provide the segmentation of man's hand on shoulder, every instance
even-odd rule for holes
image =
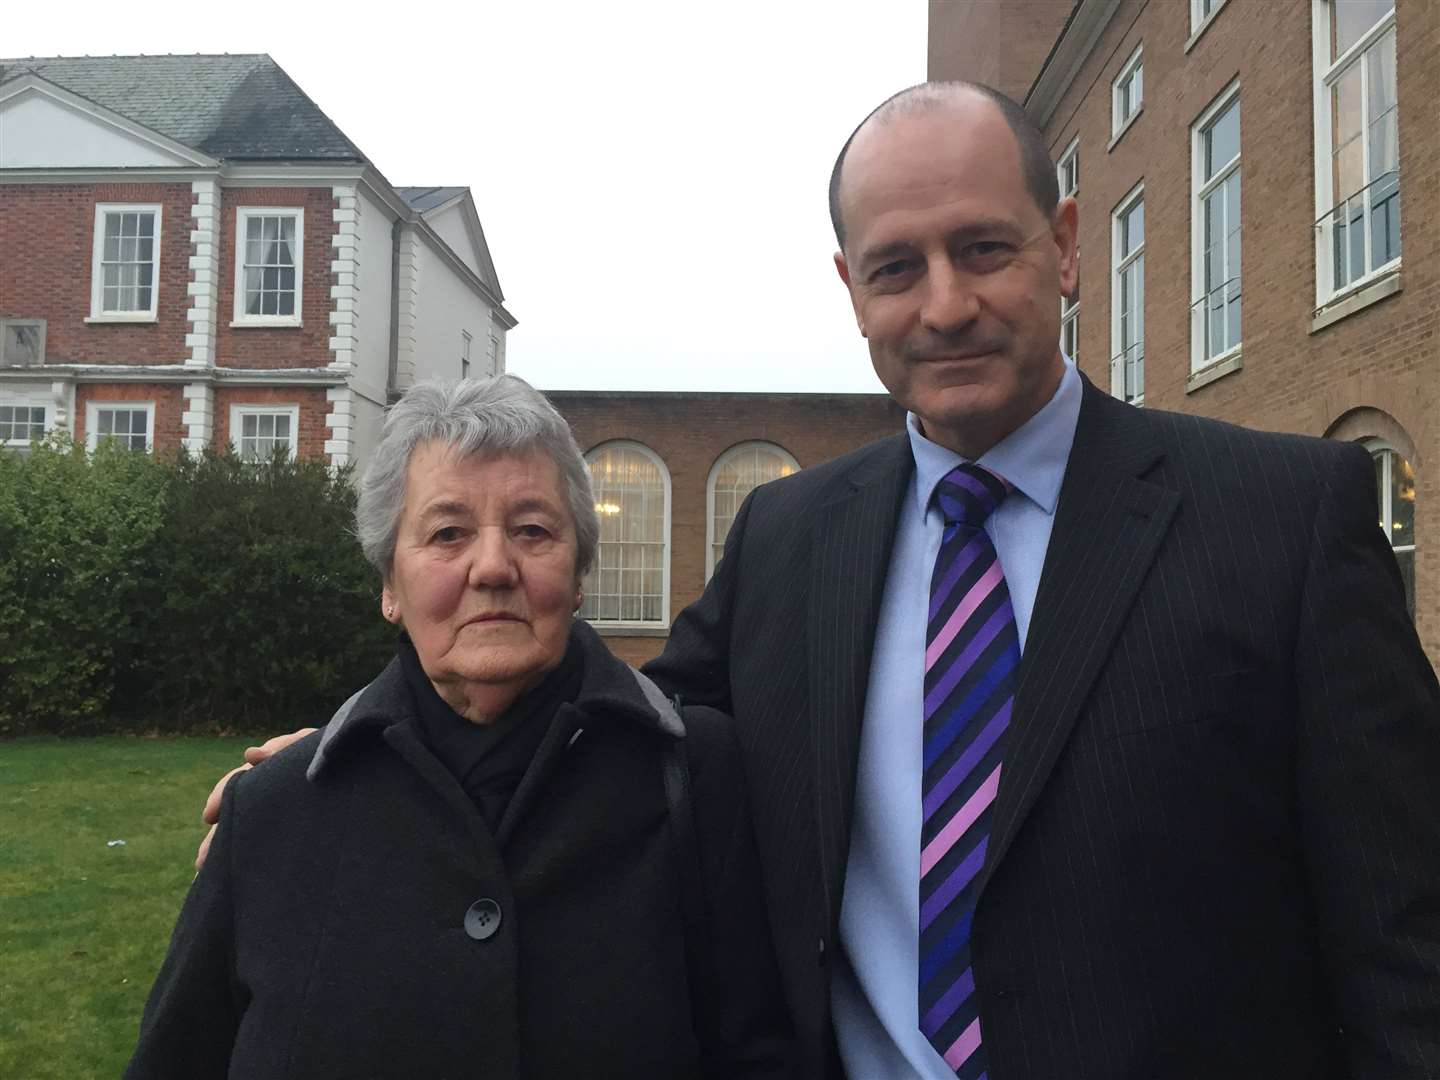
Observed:
[[[227,772],[215,785],[207,798],[202,814],[203,820],[210,828],[198,849],[195,864],[197,872],[205,862],[215,831],[219,816],[223,793],[228,783],[235,775],[263,762],[300,739],[314,732],[316,728],[301,728],[294,732],[274,737],[260,745],[246,748],[243,755],[245,763]]]

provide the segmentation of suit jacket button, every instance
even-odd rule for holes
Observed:
[[[492,937],[499,929],[503,913],[498,903],[492,899],[483,898],[471,905],[464,916],[464,927],[467,934],[474,940],[483,941]]]
[[[823,937],[818,940],[817,962],[820,966],[824,966],[826,962],[826,943]]]

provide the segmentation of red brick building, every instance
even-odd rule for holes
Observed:
[[[1433,661],[1440,657],[1440,429],[1434,421],[1440,383],[1440,259],[1440,123],[1440,5],[1427,0],[1080,0],[1072,4],[1013,0],[966,4],[932,0],[930,78],[986,78],[996,73],[1047,135],[1064,193],[1076,195],[1080,210],[1081,291],[1065,302],[1063,343],[1092,381],[1144,406],[1199,413],[1255,427],[1362,441],[1373,451],[1380,488],[1378,514],[1407,579],[1418,628]]]
[[[887,395],[823,394],[672,393],[550,391],[546,394],[570,423],[591,467],[602,530],[596,570],[586,579],[583,612],[619,656],[636,665],[660,653],[674,617],[701,594],[743,498],[758,484],[827,460],[903,429],[904,413]]]
[[[161,451],[231,444],[244,456],[264,456],[277,447],[337,464],[359,462],[377,437],[382,410],[419,377],[502,372],[505,334],[512,325],[468,188],[395,188],[267,55],[0,59],[0,447],[23,449],[33,438],[58,429],[90,444],[102,436]]]

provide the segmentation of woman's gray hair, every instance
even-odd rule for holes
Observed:
[[[408,467],[416,449],[430,443],[445,445],[461,459],[537,451],[547,454],[557,466],[574,523],[577,542],[577,576],[584,576],[593,566],[600,531],[588,467],[566,421],[543,395],[518,376],[504,374],[487,379],[429,380],[415,384],[387,413],[381,438],[359,482],[355,517],[358,537],[367,560],[388,580],[392,566],[398,529],[405,498]]]

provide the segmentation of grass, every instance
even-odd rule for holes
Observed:
[[[250,737],[101,738],[0,741],[0,1077],[24,1080],[119,1077],[133,1048],[144,1003],[165,952],[173,925],[193,875],[193,855],[203,832],[199,816],[206,793],[222,772],[238,763]]]

